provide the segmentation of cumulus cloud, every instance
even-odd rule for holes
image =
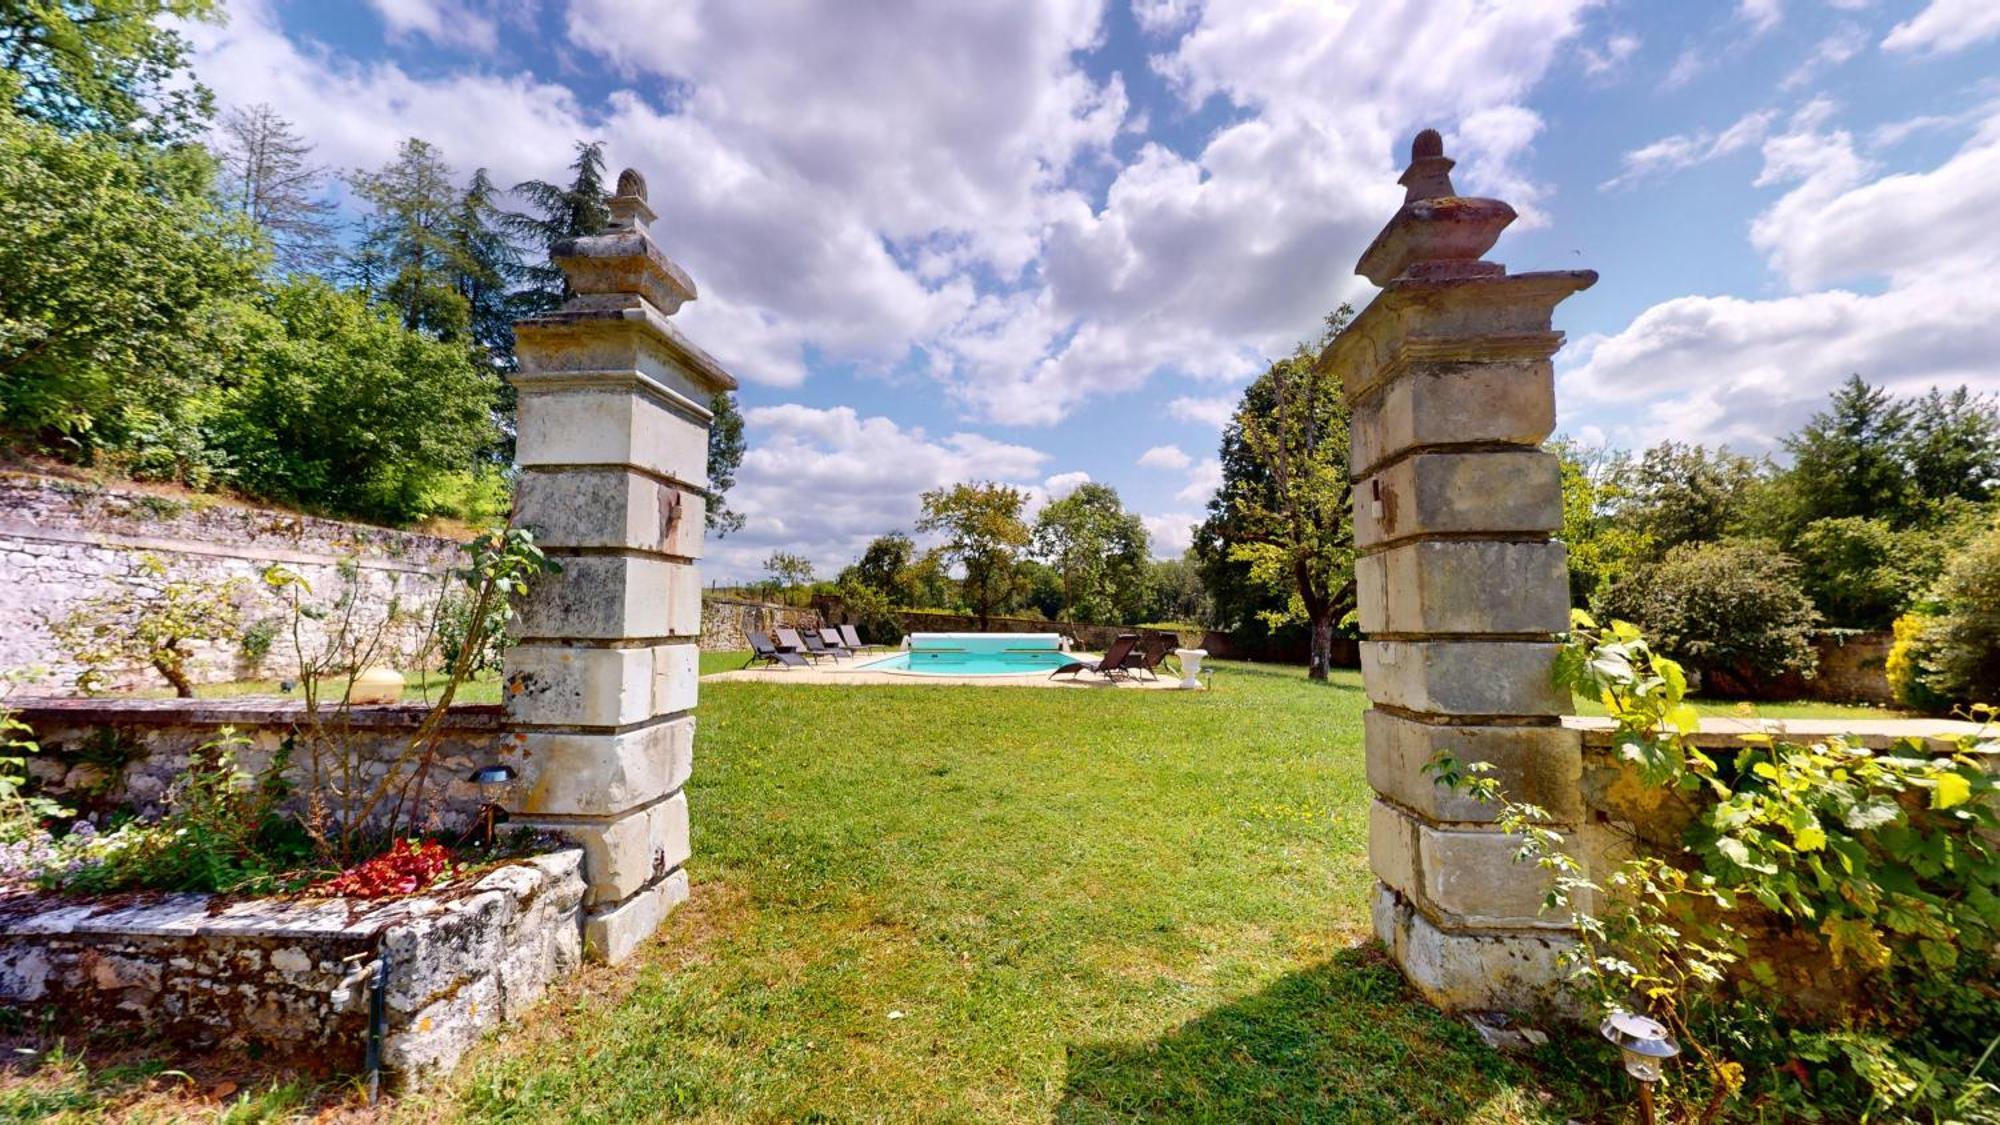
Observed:
[[[1600,185],[1601,191],[1629,187],[1647,178],[1702,164],[1750,147],[1762,140],[1776,115],[1774,110],[1759,110],[1745,115],[1717,134],[1706,130],[1668,136],[1623,154],[1620,173]]]
[[[1234,412],[1238,399],[1233,395],[1215,396],[1179,396],[1168,402],[1168,411],[1171,416],[1179,420],[1212,426],[1219,429],[1227,425]]]
[[[1188,454],[1175,445],[1169,444],[1149,448],[1139,457],[1137,464],[1143,467],[1175,471],[1187,468],[1193,462]]]
[[[1737,18],[1748,25],[1753,35],[1760,35],[1773,29],[1783,20],[1783,0],[1738,0],[1736,11]]]
[[[1218,458],[1207,458],[1195,464],[1189,471],[1187,484],[1175,494],[1177,500],[1186,503],[1205,503],[1223,483],[1223,473],[1221,464]]]
[[[1184,554],[1192,542],[1194,529],[1204,518],[1199,512],[1172,512],[1158,515],[1145,515],[1141,517],[1150,539],[1150,554],[1155,558],[1176,558]]]
[[[1884,50],[1919,54],[1940,54],[1957,52],[1996,37],[2000,37],[2000,7],[1989,0],[1932,0],[1926,7],[1908,20],[1896,24],[1880,44]]]
[[[383,19],[392,41],[420,36],[442,46],[468,48],[481,52],[491,52],[498,44],[498,28],[495,21],[483,13],[474,10],[461,0],[368,0],[369,5]]]
[[[1075,471],[1050,476],[1043,483],[1043,489],[1049,501],[1061,499],[1092,480],[1089,472]]]
[[[1622,32],[1609,35],[1601,47],[1583,46],[1578,49],[1585,74],[1595,77],[1607,75],[1619,70],[1627,59],[1636,54],[1643,43],[1638,36]]]
[[[996,480],[1046,495],[1038,484],[1049,456],[1040,450],[965,432],[935,438],[881,416],[864,417],[850,407],[820,408],[789,404],[745,410],[747,451],[728,501],[748,518],[743,531],[711,543],[706,568],[725,578],[753,576],[771,550],[796,551],[811,559],[823,574],[851,562],[873,537],[900,529],[908,532],[920,513],[920,492],[963,481]]]
[[[1563,375],[1564,392],[1571,402],[1637,404],[1643,421],[1623,436],[1637,442],[1669,437],[1727,442],[1745,449],[1767,449],[1821,405],[1830,389],[1852,372],[1905,393],[1964,383],[1985,391],[2000,390],[1992,356],[2000,353],[2000,294],[1985,278],[2000,254],[2000,232],[1982,218],[2000,207],[2000,113],[1992,114],[1959,150],[1930,170],[1883,175],[1857,151],[1850,133],[1831,125],[1834,106],[1815,101],[1795,115],[1784,132],[1766,139],[1759,183],[1788,189],[1751,223],[1751,241],[1793,293],[1760,301],[1727,296],[1686,296],[1655,305],[1612,336],[1581,340]]]

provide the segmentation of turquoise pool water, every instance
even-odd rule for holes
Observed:
[[[1050,672],[1074,658],[1059,649],[1060,638],[1055,634],[920,634],[912,634],[908,650],[861,666],[869,671],[895,671],[926,675],[957,676],[1010,675]]]

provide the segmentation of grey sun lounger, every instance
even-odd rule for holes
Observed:
[[[763,632],[747,631],[746,638],[751,646],[752,654],[744,669],[759,662],[790,667],[808,667],[808,661],[797,652],[779,648]]]
[[[851,651],[856,652],[872,651],[882,649],[887,646],[866,644],[862,642],[854,625],[850,624],[838,625],[838,631],[847,648]]]

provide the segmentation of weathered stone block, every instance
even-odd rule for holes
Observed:
[[[1544,898],[1553,885],[1552,877],[1532,862],[1519,860],[1520,836],[1486,830],[1460,830],[1417,825],[1417,861],[1422,887],[1419,899],[1461,925],[1529,928],[1541,926],[1566,927],[1566,913],[1543,913]]]
[[[1444,931],[1428,920],[1406,899],[1378,883],[1372,911],[1376,935],[1388,946],[1407,979],[1432,1004],[1453,1012],[1488,1010],[1566,1014],[1576,1010],[1576,1001],[1563,990],[1559,955],[1573,940],[1559,931],[1480,933],[1476,931]]]
[[[591,912],[586,916],[583,932],[585,955],[590,960],[616,964],[631,956],[645,939],[651,935],[674,909],[687,900],[691,889],[685,869],[677,869],[662,879],[642,889],[623,902]]]
[[[688,809],[685,792],[678,792],[663,801],[613,817],[557,819],[518,816],[513,823],[560,833],[584,849],[584,870],[589,881],[586,905],[618,903],[686,862],[690,855]]]
[[[626,390],[563,389],[520,395],[516,461],[523,467],[632,465],[698,489],[706,485],[707,434],[704,425],[669,409],[658,400]]]
[[[1421,541],[1407,543],[1356,559],[1359,626],[1365,634],[1405,634],[1554,633],[1568,627],[1569,595],[1565,546],[1555,542],[1523,543],[1492,541]]]
[[[514,524],[534,531],[540,546],[563,548],[622,548],[693,559],[701,555],[706,507],[702,496],[626,468],[564,468],[522,473],[516,487]]]
[[[693,566],[654,558],[592,555],[561,558],[562,573],[549,576],[534,587],[520,610],[519,635],[534,640],[567,638],[617,640],[696,636],[701,625],[701,591],[699,575]]]
[[[1513,444],[1536,447],[1552,433],[1556,422],[1552,365],[1548,360],[1522,359],[1512,361],[1424,364],[1411,367],[1364,404],[1357,405],[1351,424],[1351,464],[1355,477],[1365,476],[1376,464],[1412,448],[1458,444]]]
[[[661,645],[654,649],[652,693],[652,707],[655,714],[669,714],[692,710],[697,706],[699,682],[699,646],[695,644]]]
[[[1368,828],[1368,851],[1372,871],[1382,883],[1406,895],[1415,895],[1419,880],[1417,864],[1416,822],[1382,801],[1378,800],[1370,804]]]
[[[1560,529],[1562,520],[1559,466],[1556,456],[1539,451],[1416,454],[1358,482],[1354,492],[1356,546],[1364,549],[1415,536],[1473,534],[1545,535]]]
[[[1436,783],[1424,767],[1443,752],[1466,764],[1485,763],[1493,767],[1485,776],[1496,779],[1507,799],[1543,807],[1558,824],[1575,824],[1583,815],[1580,797],[1581,755],[1578,733],[1558,727],[1509,727],[1426,724],[1371,708],[1364,715],[1367,776],[1373,788],[1388,799],[1433,821],[1483,823],[1496,819],[1500,808]]]
[[[617,734],[599,733],[518,732],[501,756],[515,767],[519,775],[510,812],[530,818],[540,815],[569,816],[611,816],[655,801],[681,788],[691,771],[695,719],[690,715]]]
[[[1364,641],[1361,646],[1363,680],[1371,702],[1420,713],[1472,716],[1557,716],[1570,709],[1568,695],[1552,682],[1557,646],[1552,643],[1512,641]]]
[[[656,649],[652,647],[623,649],[568,647],[554,643],[509,646],[504,655],[504,698],[511,721],[525,724],[616,727],[642,722],[653,717],[652,692]]]

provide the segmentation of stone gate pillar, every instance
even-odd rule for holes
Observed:
[[[576,294],[559,309],[517,324],[518,484],[514,523],[530,529],[563,571],[544,578],[521,608],[518,643],[506,653],[505,682],[512,741],[507,761],[519,772],[510,809],[516,823],[559,830],[586,849],[586,955],[611,962],[625,958],[688,894],[688,808],[683,789],[692,765],[702,591],[696,565],[703,544],[709,403],[715,392],[736,386],[730,375],[667,321],[696,291],[690,278],[654,244],[643,178],[629,169],[620,175],[606,232],[561,243],[551,255]]]
[[[1596,281],[1594,271],[1509,274],[1503,265],[1481,260],[1516,214],[1502,201],[1457,196],[1437,132],[1425,130],[1413,145],[1405,203],[1365,252],[1356,270],[1383,290],[1320,358],[1341,376],[1353,411],[1351,444],[1363,676],[1372,707],[1365,716],[1366,765],[1377,799],[1371,807],[1369,853],[1377,879],[1374,926],[1410,980],[1433,1002],[1450,1009],[1531,1008],[1550,998],[1566,920],[1541,915],[1545,879],[1535,867],[1513,862],[1518,840],[1493,829],[1494,810],[1434,784],[1424,767],[1438,751],[1492,765],[1507,794],[1546,807],[1560,823],[1579,816],[1580,751],[1577,738],[1558,724],[1569,702],[1551,683],[1555,633],[1567,628],[1568,594],[1564,546],[1550,538],[1562,525],[1558,460],[1540,447],[1555,425],[1552,357],[1562,339],[1550,326],[1555,304]]]

